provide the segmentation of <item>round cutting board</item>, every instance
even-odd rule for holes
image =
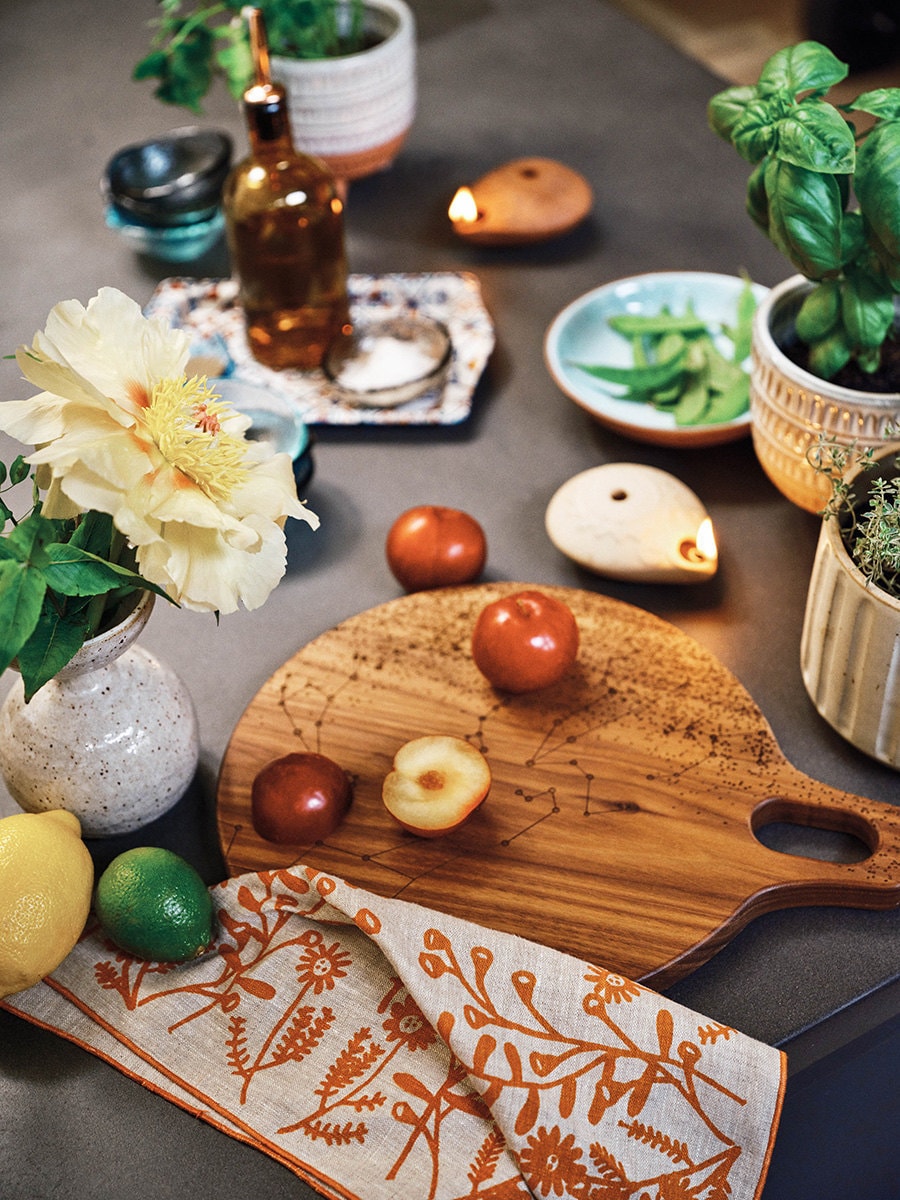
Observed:
[[[561,684],[516,697],[493,690],[474,665],[469,650],[473,622],[486,602],[529,585],[504,583],[414,593],[353,617],[303,647],[259,690],[236,727],[223,761],[218,790],[218,825],[223,852],[231,874],[302,863],[386,896],[396,896],[544,943],[632,977],[665,987],[707,959],[755,915],[791,905],[821,904],[887,908],[900,904],[900,809],[827,788],[788,765],[759,709],[732,675],[705,650],[672,625],[632,606],[587,591],[536,586],[568,603],[579,622],[581,645],[578,662]],[[424,734],[451,734],[467,739],[485,754],[494,779],[488,799],[457,832],[424,840],[401,830],[381,803],[381,784],[401,743]],[[256,773],[272,759],[302,749],[332,757],[353,777],[354,793],[351,810],[336,832],[321,843],[288,846],[265,841],[253,830],[249,792]],[[872,853],[861,863],[833,863],[787,855],[761,845],[753,831],[774,819],[846,831],[860,838]]]

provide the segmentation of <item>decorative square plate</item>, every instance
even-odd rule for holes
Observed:
[[[452,362],[442,383],[397,408],[368,407],[343,400],[322,371],[272,370],[254,360],[246,338],[243,312],[239,304],[237,282],[229,279],[168,278],[158,285],[145,309],[146,316],[164,316],[172,326],[189,331],[197,373],[238,379],[250,385],[266,387],[292,402],[306,424],[453,425],[468,418],[474,390],[494,347],[494,327],[483,303],[477,278],[469,273],[439,272],[418,274],[350,275],[348,285],[353,319],[382,320],[417,312],[443,323],[449,331],[453,347]]]

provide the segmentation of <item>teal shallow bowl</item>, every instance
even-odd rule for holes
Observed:
[[[135,251],[169,262],[188,262],[198,258],[212,248],[223,234],[225,223],[223,211],[219,207],[206,219],[178,225],[152,226],[130,219],[111,203],[106,208],[105,217],[106,225],[125,239]]]
[[[621,398],[621,389],[592,378],[572,363],[579,361],[624,366],[634,365],[629,341],[608,327],[609,317],[625,313],[655,315],[666,305],[676,313],[683,313],[689,299],[704,322],[733,324],[743,280],[739,277],[710,273],[685,271],[651,273],[624,278],[593,289],[564,308],[549,326],[544,343],[544,356],[547,368],[559,388],[601,424],[635,440],[658,445],[703,446],[719,444],[746,436],[750,431],[750,412],[730,422],[679,427],[671,413]],[[758,303],[769,289],[754,284],[754,290]],[[731,343],[723,338],[723,352],[730,352]]]

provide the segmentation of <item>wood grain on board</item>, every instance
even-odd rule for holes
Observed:
[[[900,808],[829,789],[788,765],[759,709],[734,677],[704,649],[672,625],[635,607],[582,590],[540,587],[570,604],[582,632],[579,659],[569,676],[553,688],[521,697],[498,693],[481,676],[468,653],[472,625],[483,604],[527,585],[504,583],[414,593],[353,617],[299,650],[257,693],[237,726],[224,758],[218,789],[218,823],[223,852],[231,874],[301,863],[386,896],[396,896],[550,945],[626,975],[665,987],[702,963],[757,914],[794,905],[825,904],[888,909],[900,904]],[[411,738],[436,733],[463,736],[484,751],[494,779],[488,799],[459,830],[426,841],[401,831],[381,803],[381,783],[399,746]],[[276,757],[305,748],[332,757],[354,778],[351,812],[336,832],[322,844],[286,846],[262,840],[250,820],[250,788],[257,770]],[[774,819],[851,832],[871,850],[861,863],[833,863],[781,853],[761,845],[753,831]]]

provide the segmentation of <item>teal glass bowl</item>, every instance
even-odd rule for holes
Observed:
[[[105,219],[107,227],[120,235],[136,252],[143,253],[167,262],[190,262],[202,256],[218,242],[225,230],[225,218],[221,208],[214,209],[211,215],[201,220],[164,226],[154,226],[145,224],[124,214],[116,205],[111,203],[106,206]]]

